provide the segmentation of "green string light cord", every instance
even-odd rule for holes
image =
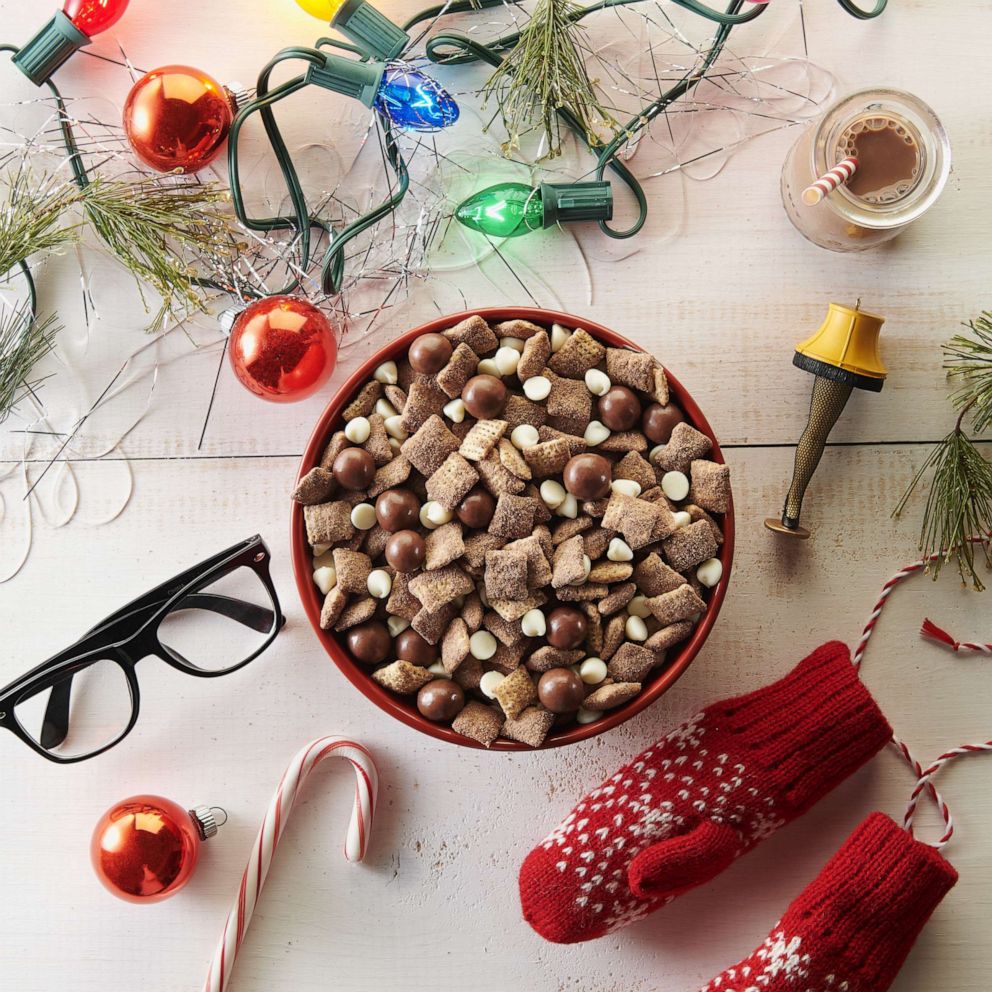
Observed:
[[[295,47],[282,50],[264,67],[258,78],[255,99],[242,109],[233,122],[229,137],[228,156],[232,200],[238,220],[251,230],[269,233],[278,230],[294,230],[299,238],[300,271],[306,271],[312,258],[312,229],[317,228],[330,235],[330,242],[321,262],[321,289],[326,294],[333,295],[340,292],[343,282],[346,245],[353,239],[399,207],[409,188],[409,173],[395,138],[394,130],[387,116],[377,111],[383,132],[383,148],[386,161],[395,175],[396,185],[385,200],[335,234],[329,222],[311,213],[293,160],[276,121],[273,109],[274,105],[309,85],[305,75],[299,75],[270,90],[269,85],[272,72],[282,63],[294,60],[321,67],[325,61],[320,47],[333,46],[361,55],[357,48],[328,38],[321,38],[315,48]],[[293,210],[293,215],[254,218],[248,214],[241,186],[238,147],[241,131],[246,121],[255,113],[259,115],[289,194]],[[299,286],[300,278],[296,277],[280,292],[290,292]]]

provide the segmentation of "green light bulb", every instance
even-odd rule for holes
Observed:
[[[516,237],[562,222],[593,220],[609,220],[612,216],[612,189],[608,182],[597,182],[562,184],[542,184],[537,188],[518,182],[503,182],[480,191],[463,201],[456,209],[455,216],[461,224],[491,237],[502,238]]]
[[[477,192],[457,207],[456,218],[464,225],[492,237],[505,238],[523,235],[544,227],[544,207],[538,190],[526,184],[517,182],[503,182]]]

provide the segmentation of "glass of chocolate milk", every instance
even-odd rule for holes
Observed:
[[[796,228],[811,242],[834,251],[863,251],[895,237],[934,203],[946,183],[951,164],[950,146],[946,132],[931,108],[913,95],[893,89],[872,89],[855,92],[829,109],[822,119],[807,128],[788,154],[782,171],[781,190],[786,211]],[[813,206],[802,202],[803,190],[849,155],[858,159],[858,168],[850,180]]]

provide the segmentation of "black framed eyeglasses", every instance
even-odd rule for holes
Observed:
[[[55,763],[72,763],[96,756],[117,744],[131,731],[138,719],[140,694],[134,666],[152,654],[182,672],[200,677],[216,677],[234,672],[248,664],[270,645],[285,622],[270,574],[270,552],[258,534],[214,556],[153,589],[103,620],[76,642],[0,690],[0,726],[10,730],[33,749]]]

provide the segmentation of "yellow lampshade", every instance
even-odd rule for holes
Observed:
[[[831,302],[824,322],[812,336],[796,345],[795,365],[818,375],[865,389],[880,391],[887,374],[879,352],[879,337],[884,317]]]
[[[308,13],[322,21],[330,23],[334,16],[342,5],[345,0],[296,0],[297,4]]]

